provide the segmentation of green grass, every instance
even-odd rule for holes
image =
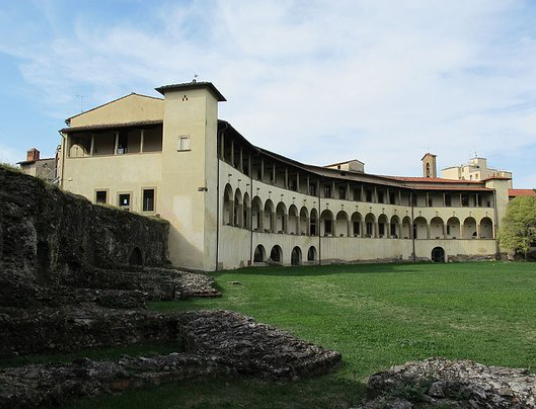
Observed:
[[[296,336],[343,353],[343,366],[335,373],[327,376],[280,385],[248,379],[220,380],[172,385],[130,392],[122,396],[105,396],[72,404],[69,408],[258,408],[347,408],[364,396],[364,383],[369,375],[392,365],[434,356],[441,356],[454,359],[469,358],[485,364],[536,369],[536,264],[490,262],[457,264],[398,264],[246,269],[215,274],[216,281],[224,293],[220,299],[195,299],[173,303],[161,302],[151,304],[150,309],[168,313],[190,309],[226,309],[240,312],[256,319],[288,330]],[[232,285],[231,281],[239,281],[242,285]]]

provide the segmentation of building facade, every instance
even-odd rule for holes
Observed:
[[[470,159],[468,163],[458,166],[454,166],[448,167],[442,170],[441,177],[449,179],[460,180],[479,181],[488,179],[494,177],[501,177],[510,179],[509,186],[510,190],[512,187],[512,179],[513,177],[512,172],[488,167],[487,164],[487,159],[479,157],[475,155],[475,157]]]
[[[484,180],[456,180],[436,178],[431,172],[428,177],[395,177],[366,174],[362,162],[355,160],[323,167],[304,164],[253,145],[229,123],[218,119],[218,104],[226,100],[212,83],[193,82],[159,87],[163,99],[132,94],[68,119],[67,128],[63,129],[59,171],[61,188],[84,196],[94,202],[118,206],[127,210],[164,218],[170,222],[169,255],[174,265],[192,269],[211,271],[272,262],[287,265],[314,263],[416,260],[447,261],[462,257],[493,258],[499,253],[496,233],[507,207],[509,178],[495,176]]]

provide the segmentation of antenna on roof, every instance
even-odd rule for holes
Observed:
[[[87,97],[83,95],[76,95],[76,97],[80,98],[80,111],[81,113],[84,112],[83,107],[83,99]]]
[[[196,74],[194,74],[194,77],[192,81],[194,83],[198,82],[197,81],[198,75]]]

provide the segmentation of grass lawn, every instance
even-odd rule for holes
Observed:
[[[197,383],[191,382],[131,392],[122,396],[106,396],[65,406],[69,408],[257,408],[345,408],[357,403],[364,395],[364,383],[369,375],[392,365],[433,356],[471,359],[485,364],[528,368],[534,371],[536,367],[536,263],[516,263],[487,262],[456,264],[403,264],[324,266],[289,268],[259,268],[217,273],[215,278],[224,295],[219,299],[195,299],[179,302],[162,302],[150,304],[152,310],[166,312],[193,309],[228,309],[252,316],[258,321],[286,329],[298,337],[343,353],[343,367],[336,372],[323,377],[284,384],[276,384],[248,379],[221,379]]]

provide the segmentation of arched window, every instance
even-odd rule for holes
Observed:
[[[339,211],[337,214],[335,226],[335,232],[334,232],[337,237],[344,237],[348,236],[348,217],[347,213],[343,211]]]
[[[281,263],[282,261],[283,255],[281,247],[277,245],[275,245],[272,249],[270,254],[270,258],[272,262]]]
[[[291,256],[291,265],[296,266],[301,265],[302,261],[302,253],[300,248],[296,246],[292,251]]]
[[[233,218],[233,210],[234,204],[233,199],[233,192],[229,183],[225,187],[223,201],[223,225],[231,225]]]
[[[320,226],[321,230],[320,233],[322,236],[326,236],[330,237],[333,236],[334,232],[333,219],[333,215],[331,211],[329,210],[325,210],[321,213],[320,218]]]
[[[266,254],[264,246],[260,245],[259,245],[255,248],[254,255],[254,262],[257,263],[264,262],[266,258]]]
[[[308,251],[307,256],[307,260],[310,261],[316,261],[317,259],[317,252],[315,247],[313,246],[311,246]]]

